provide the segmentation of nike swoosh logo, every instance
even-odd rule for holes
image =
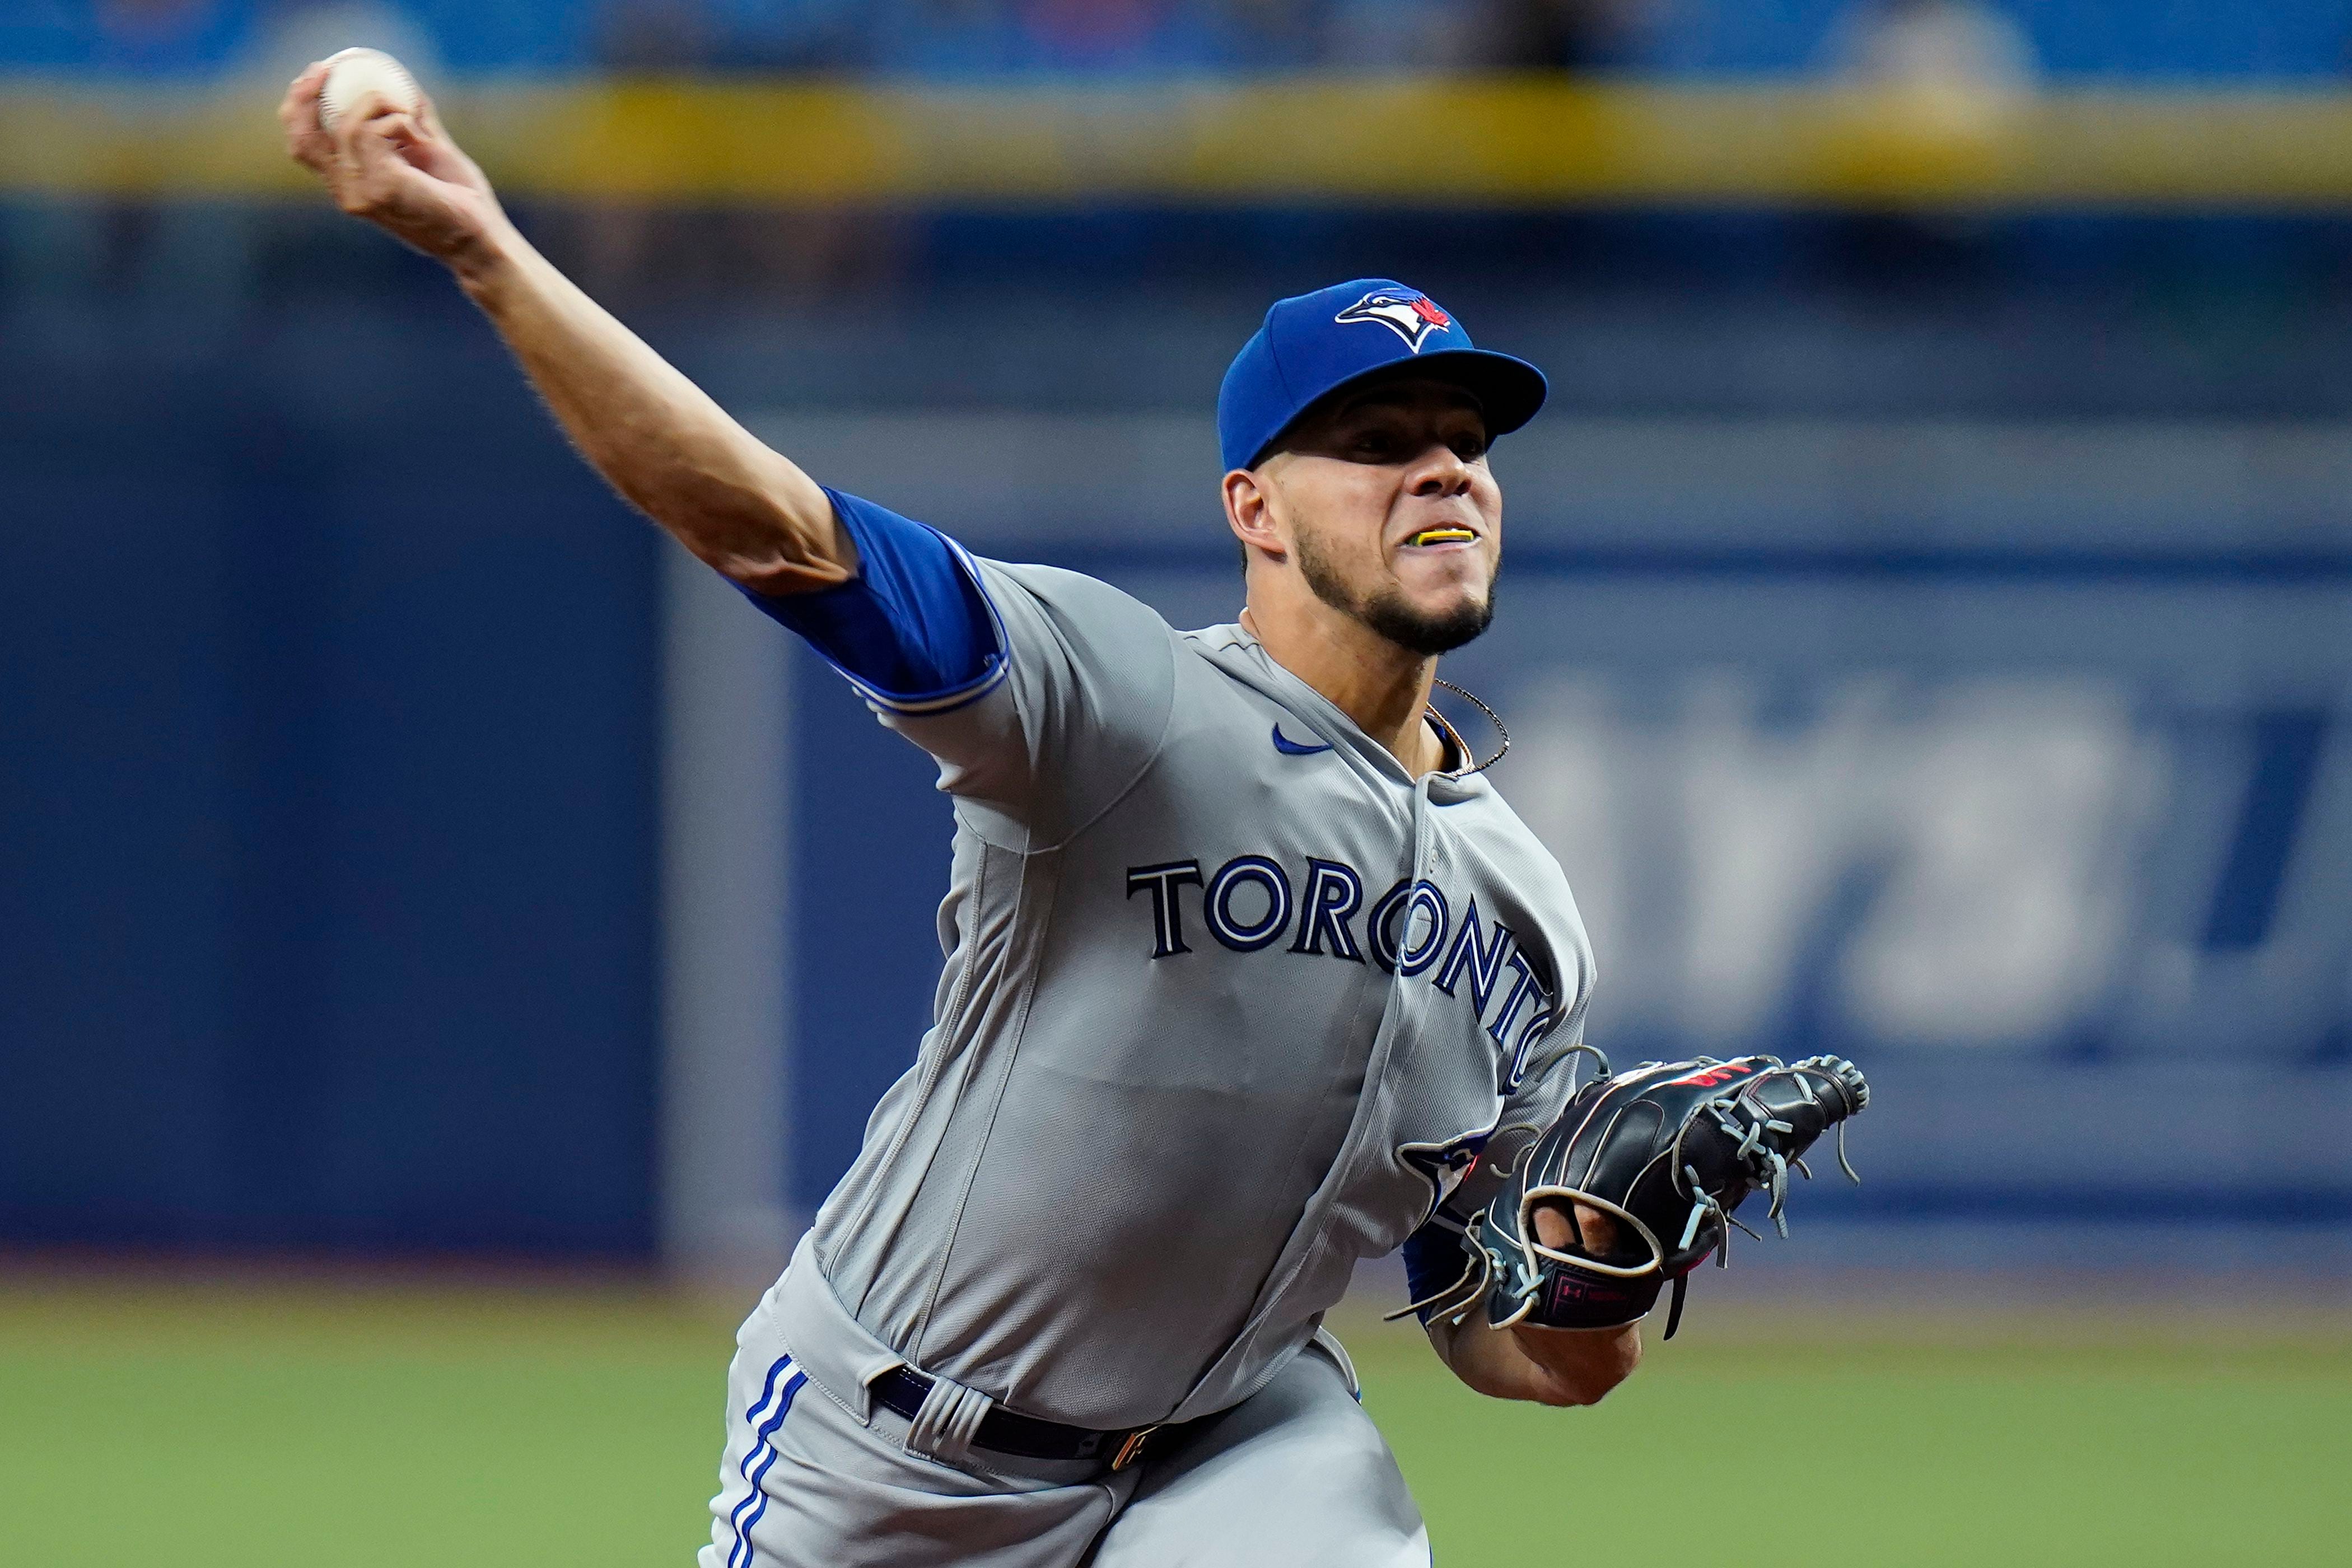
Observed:
[[[1272,728],[1273,743],[1277,751],[1287,755],[1301,756],[1328,752],[1333,749],[1330,744],[1302,744],[1287,739],[1281,731],[1278,721]]]

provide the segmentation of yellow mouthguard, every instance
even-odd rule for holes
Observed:
[[[1415,535],[1410,542],[1416,545],[1448,542],[1475,540],[1476,536],[1473,531],[1457,525],[1426,530]]]

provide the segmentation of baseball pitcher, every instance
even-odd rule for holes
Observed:
[[[708,1568],[1427,1565],[1423,1521],[1323,1321],[1361,1259],[1403,1248],[1432,1345],[1468,1386],[1496,1397],[1587,1405],[1634,1370],[1642,1316],[1719,1245],[1739,1199],[1767,1190],[1777,1219],[1789,1163],[1863,1101],[1861,1077],[1843,1062],[1691,1061],[1612,1077],[1581,1041],[1593,961],[1564,876],[1428,700],[1439,658],[1488,625],[1503,514],[1487,447],[1536,415],[1547,387],[1534,366],[1475,346],[1462,322],[1418,289],[1368,279],[1277,302],[1233,362],[1218,400],[1223,517],[1246,554],[1245,605],[1234,623],[1187,633],[1098,580],[974,557],[933,528],[823,486],[753,437],[529,247],[432,111],[366,98],[322,131],[316,66],[293,83],[281,110],[291,150],[342,206],[448,265],[584,454],[622,493],[839,669],[887,725],[934,757],[956,818],[934,1026],[873,1115],[860,1155],[740,1335]]]

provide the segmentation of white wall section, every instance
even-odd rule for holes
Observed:
[[[738,1281],[778,1273],[798,1232],[785,1198],[790,1031],[788,774],[789,665],[782,633],[743,602],[736,590],[675,544],[665,543],[661,889],[662,1105],[658,1141],[661,1247],[667,1267],[682,1276]]]

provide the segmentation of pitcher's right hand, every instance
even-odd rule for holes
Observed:
[[[457,268],[485,252],[508,224],[491,186],[477,164],[448,137],[428,97],[412,114],[376,92],[362,93],[330,130],[320,125],[320,97],[328,67],[316,61],[292,81],[278,110],[290,156],[317,174],[341,210],[373,223],[410,246]]]

